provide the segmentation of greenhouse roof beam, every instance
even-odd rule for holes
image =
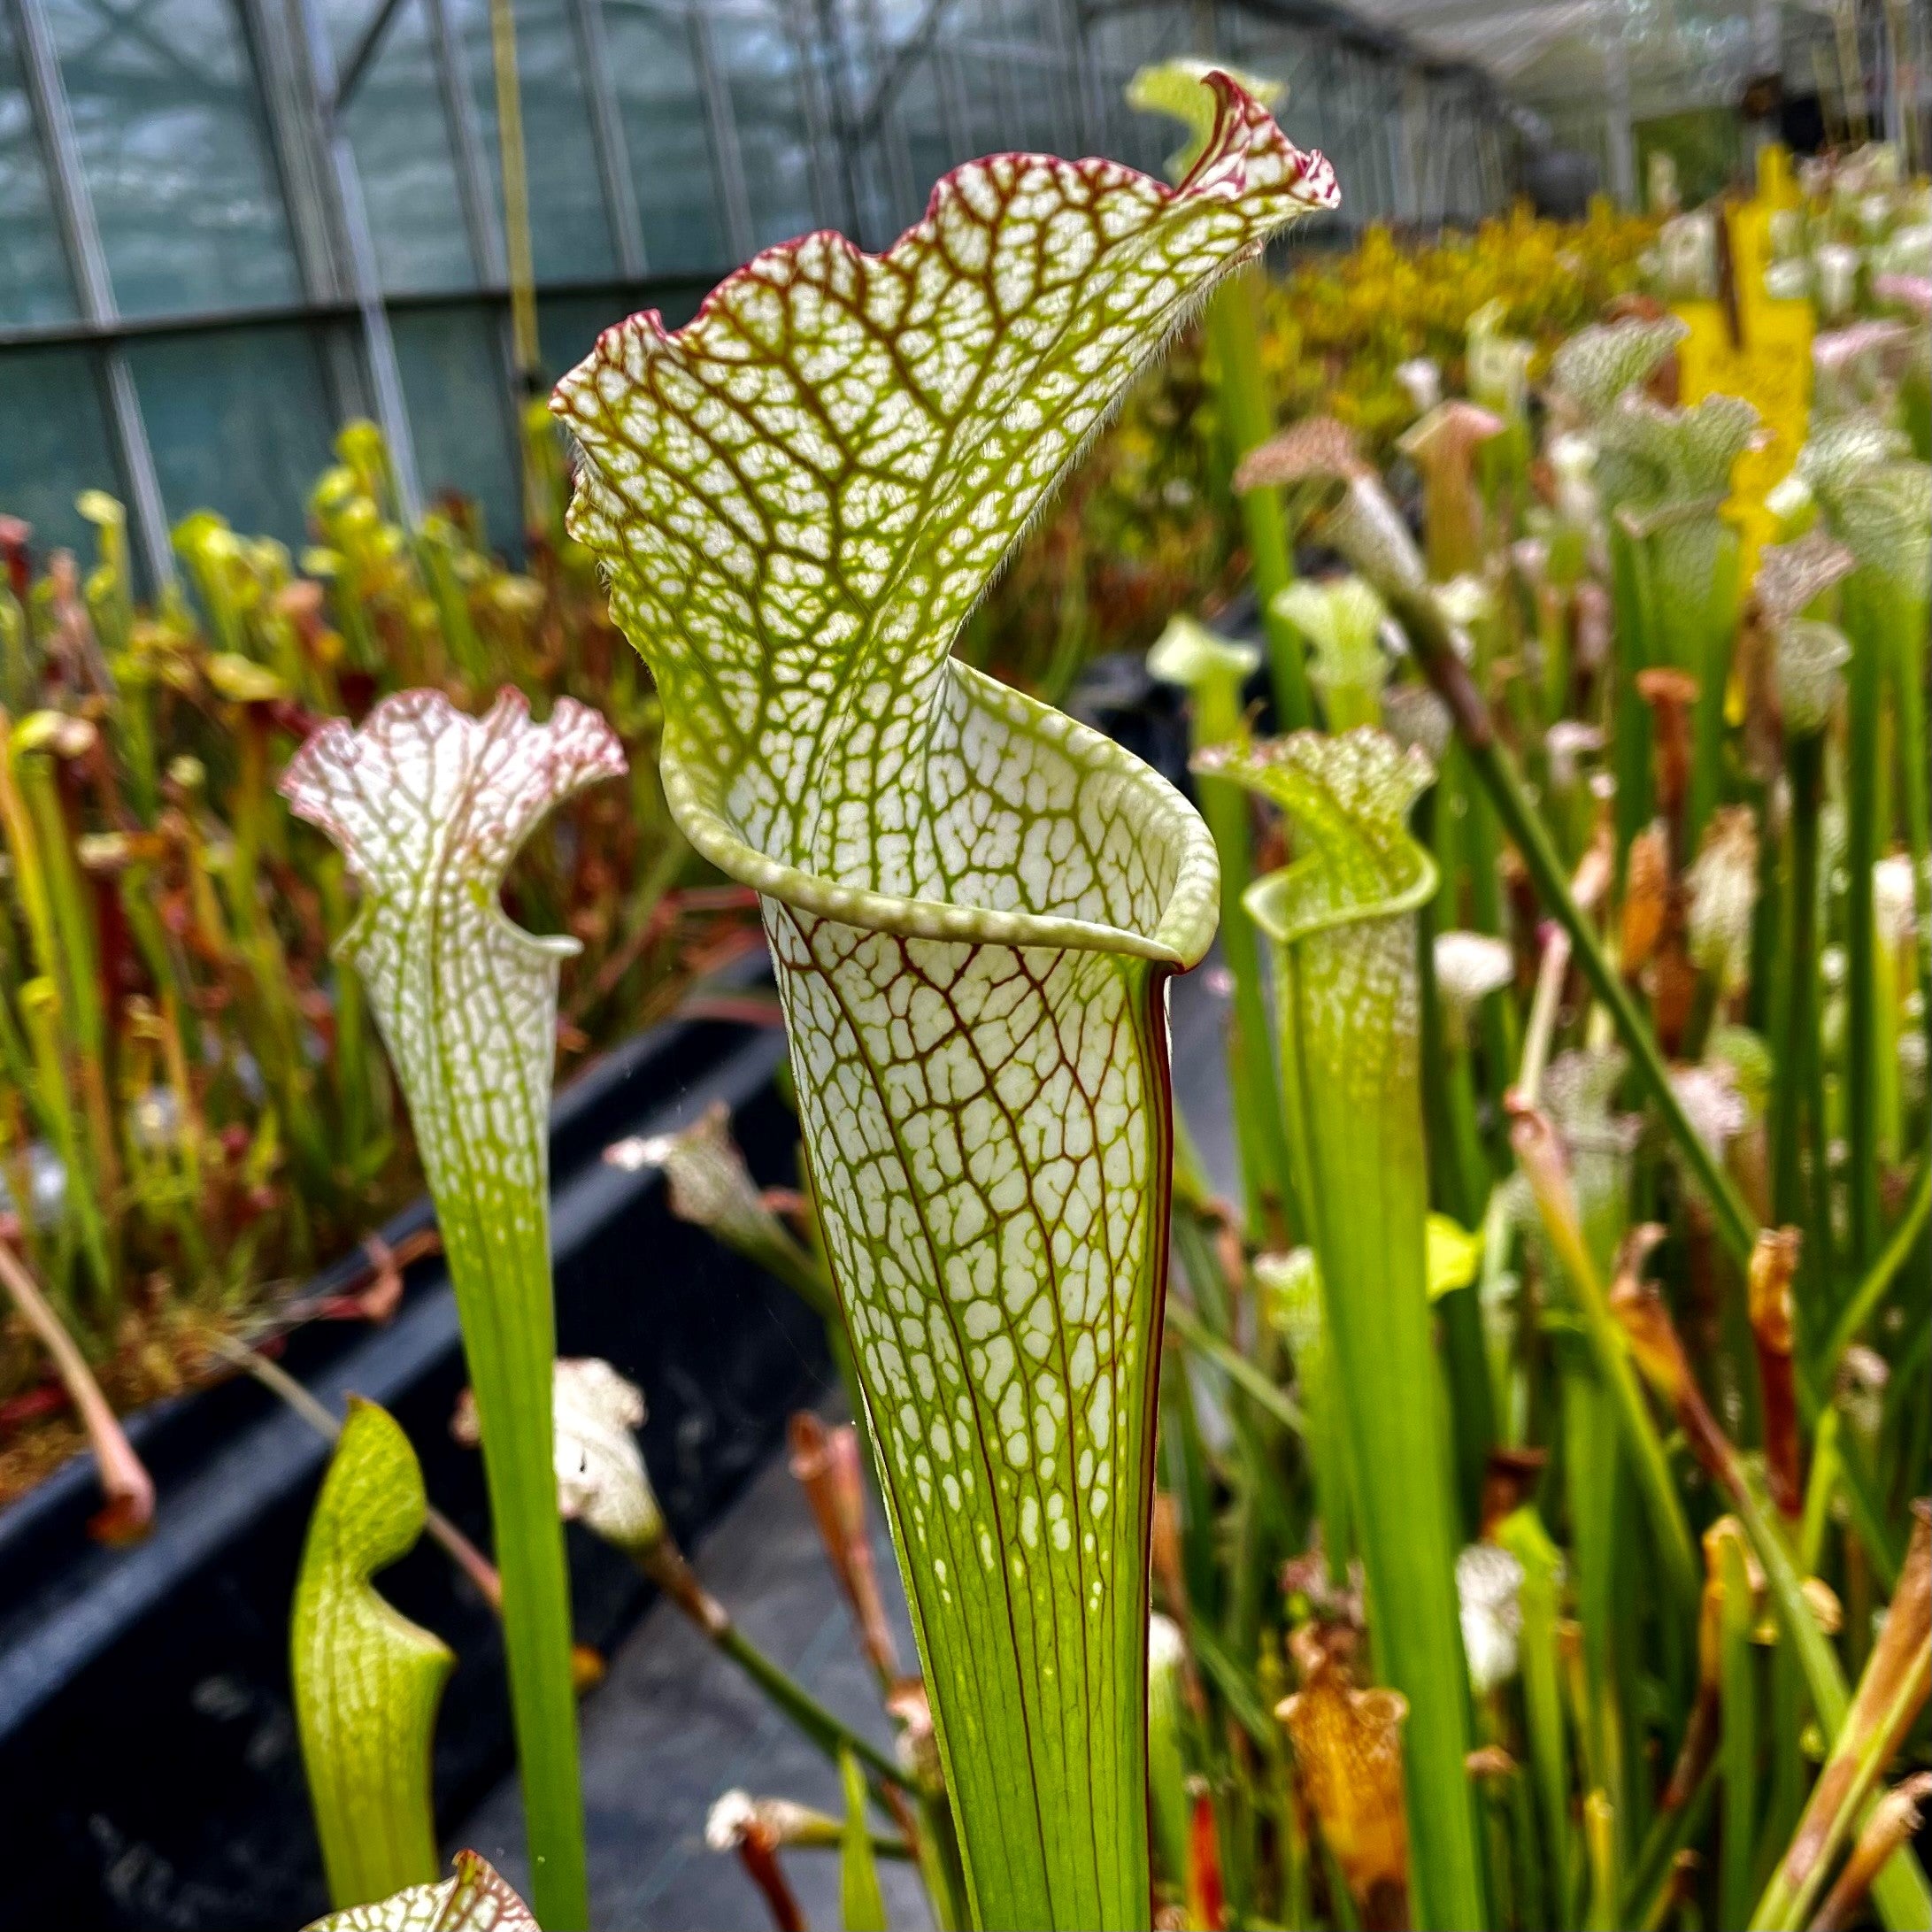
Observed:
[[[719,68],[711,20],[704,6],[697,5],[689,11],[689,27],[720,205],[724,217],[727,250],[735,261],[748,261],[753,251],[750,213],[735,122],[724,78]]]
[[[589,103],[591,135],[619,268],[626,279],[639,279],[648,272],[648,258],[629,152],[613,85],[603,0],[566,0]]]
[[[465,70],[463,52],[452,28],[447,0],[421,0],[455,160],[458,203],[476,276],[486,281],[505,281],[507,273],[495,192],[489,170],[474,91]]]
[[[799,79],[799,97],[807,125],[807,154],[812,208],[818,226],[841,227],[857,238],[859,233],[858,195],[852,170],[853,142],[842,133],[843,95],[835,70],[843,64],[843,40],[835,17],[818,12],[806,0],[791,0],[787,12]],[[877,58],[875,40],[871,51]]]
[[[250,57],[258,77],[279,187],[287,213],[306,307],[340,301],[348,285],[343,266],[347,247],[329,189],[325,111],[316,92],[296,21],[277,0],[239,0],[238,7]],[[359,381],[336,386],[359,401]],[[333,363],[339,354],[333,345],[325,352]],[[343,412],[361,412],[354,402]]]
[[[348,277],[360,319],[363,348],[374,395],[375,414],[387,443],[398,506],[404,520],[413,527],[421,514],[421,496],[413,435],[403,392],[399,363],[381,286],[373,241],[355,157],[339,108],[346,97],[336,76],[329,36],[315,0],[295,0],[308,58],[311,79],[319,100],[330,104],[324,116],[327,158],[347,248]]]
[[[190,99],[209,104],[222,97],[222,87],[183,58],[148,19],[158,0],[138,0],[123,12],[91,0],[95,29],[91,39],[80,46],[70,46],[62,58],[77,68],[89,70],[119,42],[139,47],[167,77],[170,83]]]
[[[332,119],[348,107],[376,58],[389,30],[407,0],[379,0],[374,12],[355,40],[348,57],[342,65],[340,78],[326,107]]]
[[[865,104],[855,117],[853,132],[860,138],[873,138],[884,114],[918,61],[930,51],[957,0],[928,0],[911,34],[898,44]]]
[[[112,326],[119,317],[115,293],[77,142],[57,51],[40,0],[12,0],[15,46],[32,119],[40,137],[63,250],[82,316],[91,326]],[[173,557],[154,459],[131,370],[120,346],[109,343],[96,364],[115,452],[131,502],[135,538],[152,581],[158,587],[174,581]]]
[[[1560,13],[1576,7],[1579,0],[1505,0],[1499,5],[1492,0],[1429,0],[1429,4],[1404,9],[1401,18],[1411,31],[1428,33],[1476,24],[1488,28],[1510,22],[1518,18]],[[1599,16],[1602,9],[1589,0],[1588,12]]]
[[[1480,61],[1455,52],[1430,48],[1416,37],[1440,17],[1432,6],[1379,15],[1333,0],[1237,0],[1237,11],[1287,27],[1325,32],[1352,50],[1404,60],[1433,78],[1452,78],[1460,74],[1486,88],[1493,86],[1495,75]],[[1147,11],[1157,0],[1087,0],[1081,10],[1084,19]],[[1471,19],[1496,18],[1496,6],[1479,0],[1449,0],[1450,6],[1459,12],[1466,6]],[[1567,0],[1540,0],[1543,4],[1566,4]]]

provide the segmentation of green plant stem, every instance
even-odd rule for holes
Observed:
[[[1474,1228],[1482,1222],[1494,1176],[1478,1125],[1473,1058],[1460,1024],[1450,1028],[1443,1044],[1443,1074],[1457,1179],[1456,1217],[1466,1228]]]
[[[1471,923],[1474,930],[1506,939],[1509,930],[1502,882],[1500,841],[1496,812],[1483,793],[1468,786],[1466,768],[1456,774],[1465,804],[1464,841],[1466,850]],[[1482,1000],[1475,1014],[1487,1064],[1496,1069],[1513,1065],[1516,1054],[1513,1004],[1497,994]]]
[[[1851,1707],[1851,1697],[1837,1660],[1805,1597],[1783,1531],[1756,1474],[1732,1458],[1728,1488],[1766,1577],[1768,1596],[1783,1638],[1793,1648],[1814,1708],[1828,1735],[1838,1736]],[[1886,1862],[1872,1890],[1889,1932],[1906,1932],[1932,1920],[1932,1892],[1910,1846],[1903,1846]],[[1766,1932],[1803,1919],[1788,1920],[1781,1865],[1751,1921],[1751,1932]],[[1866,1788],[1882,1768],[1883,1759],[1871,1767]]]
[[[1225,1610],[1225,1631],[1234,1655],[1253,1656],[1258,1642],[1264,1602],[1264,1580],[1294,1548],[1292,1528],[1287,1517],[1269,1422],[1283,1420],[1277,1405],[1286,1401],[1274,1390],[1274,1404],[1258,1398],[1258,1390],[1273,1388],[1266,1374],[1240,1353],[1234,1319],[1231,1285],[1224,1276],[1207,1222],[1184,1205],[1172,1214],[1173,1245],[1205,1320],[1189,1323],[1184,1309],[1182,1334],[1189,1325],[1200,1342],[1212,1345],[1219,1366],[1242,1365],[1234,1378],[1263,1412],[1258,1418],[1247,1402],[1235,1406],[1229,1418],[1242,1468],[1233,1510],[1235,1545]]]
[[[1213,1634],[1197,1623],[1189,1627],[1189,1642],[1195,1657],[1238,1725],[1265,1754],[1277,1748],[1279,1727],[1260,1697],[1253,1676],[1236,1664]]]
[[[1751,1642],[1755,1614],[1752,1592],[1740,1542],[1733,1532],[1720,1538],[1720,1564],[1723,1594],[1720,1635],[1721,1726],[1720,1753],[1723,1805],[1720,1849],[1720,1924],[1732,1926],[1744,1923],[1751,1904],[1756,1838],[1758,1768],[1757,1696]]]
[[[1842,1412],[1833,1406],[1821,1414],[1813,1443],[1811,1466],[1798,1532],[1796,1557],[1805,1574],[1817,1574],[1821,1560],[1837,1482],[1836,1465],[1843,1421]]]
[[[1681,1806],[1657,1813],[1624,1894],[1619,1924],[1648,1927],[1660,1925],[1672,1882],[1675,1856],[1701,1831],[1716,1793],[1720,1774],[1719,1759],[1713,1756],[1704,1770],[1687,1801]]]
[[[1782,1222],[1801,1224],[1805,1237],[1802,1262],[1811,1280],[1828,1292],[1830,1228],[1815,1223],[1818,1189],[1812,1190],[1808,1210],[1802,1180],[1803,1121],[1810,1097],[1809,1064],[1816,1051],[1819,1020],[1818,939],[1819,812],[1821,805],[1824,743],[1822,734],[1812,734],[1794,740],[1787,749],[1787,768],[1791,796],[1785,938],[1779,964],[1782,990],[1776,1044],[1771,1115],[1774,1212]],[[1824,1123],[1812,1120],[1812,1159],[1820,1165],[1824,1158]]]
[[[545,1196],[511,1205],[496,1200],[494,1185],[477,1174],[467,1186],[438,1189],[438,1219],[458,1305],[466,1359],[479,1417],[496,1560],[502,1575],[505,1648],[532,1868],[533,1896],[541,1920],[558,1932],[581,1932],[589,1923],[567,1568],[555,1486],[551,1379],[556,1350]]]
[[[1242,909],[1242,897],[1253,879],[1249,802],[1237,785],[1204,774],[1196,783],[1199,806],[1214,842],[1220,866],[1220,949],[1234,983],[1232,1020],[1226,1037],[1230,1091],[1242,1168],[1248,1238],[1252,1245],[1275,1244],[1287,1236],[1291,1213],[1289,1165],[1283,1129],[1258,951],[1254,928]],[[1197,681],[1191,691],[1190,729],[1193,750],[1230,743],[1243,732],[1239,687],[1231,674],[1211,674]]]
[[[1177,1513],[1184,1587],[1192,1617],[1204,1624],[1219,1616],[1221,1595],[1211,1474],[1186,1362],[1178,1350],[1162,1352],[1159,1439],[1166,1489]]]
[[[1922,605],[1897,627],[1893,664],[1896,722],[1902,774],[1907,848],[1912,862],[1919,989],[1927,1006],[1921,1021],[1928,1043],[1932,1043],[1932,948],[1923,936],[1932,928],[1932,880],[1928,877],[1928,854],[1932,854],[1932,738],[1928,738],[1926,698],[1928,646],[1926,613]]]
[[[1689,642],[1695,655],[1691,666],[1699,681],[1693,717],[1693,751],[1685,832],[1685,851],[1694,853],[1722,792],[1724,781],[1724,711],[1737,616],[1736,583],[1740,549],[1735,533],[1725,531],[1720,541],[1711,579],[1693,611],[1695,631]]]
[[[1293,564],[1284,526],[1280,490],[1265,486],[1241,494],[1238,499],[1268,654],[1278,728],[1286,731],[1311,726],[1314,721],[1305,664],[1305,644],[1296,627],[1273,610],[1274,599],[1294,578]],[[1205,317],[1206,336],[1220,373],[1220,399],[1230,458],[1235,465],[1275,434],[1274,413],[1266,397],[1256,310],[1259,293],[1258,271],[1249,270],[1229,277],[1208,301]]]
[[[918,1862],[937,1932],[970,1932],[971,1922],[967,1887],[955,1826],[945,1794],[925,1792],[918,1801]]]
[[[1619,1865],[1615,1849],[1617,1842],[1615,1805],[1608,1792],[1599,1787],[1588,1793],[1583,1801],[1583,1834],[1589,1883],[1586,1932],[1618,1932]]]
[[[862,1761],[874,1776],[911,1790],[912,1786],[904,1773],[874,1746],[845,1726],[743,1635],[734,1624],[714,1640],[719,1650],[746,1673],[802,1732],[835,1760],[843,1751]]]
[[[1171,1297],[1166,1306],[1166,1325],[1187,1347],[1220,1369],[1252,1404],[1274,1421],[1300,1436],[1308,1423],[1294,1402],[1245,1357],[1208,1331],[1186,1308]]]
[[[1612,589],[1617,640],[1615,714],[1613,749],[1616,782],[1614,805],[1619,885],[1630,843],[1649,821],[1653,810],[1654,790],[1651,759],[1651,713],[1636,689],[1636,674],[1651,665],[1651,601],[1647,547],[1613,516],[1609,527]]]
[[[1400,913],[1372,921],[1369,930],[1279,942],[1274,951],[1285,1108],[1322,1274],[1324,1307],[1341,1395],[1352,1494],[1359,1513],[1379,1674],[1409,1699],[1405,1749],[1417,1924],[1441,1928],[1486,1923],[1480,1839],[1465,1759],[1469,1747],[1468,1696],[1453,1583],[1453,1482],[1439,1405],[1423,1266],[1427,1182],[1415,1030],[1339,993],[1390,947],[1413,965],[1414,920]]]
[[[88,888],[76,862],[66,811],[62,800],[52,755],[29,751],[15,757],[18,774],[38,836],[57,940],[65,1026],[70,1030],[92,1172],[104,1205],[112,1204],[119,1189],[120,1161],[106,1078],[107,1029],[95,924]]]
[[[1851,1775],[1840,1792],[1802,1879],[1794,1883],[1782,1859],[1750,1920],[1751,1932],[1800,1932],[1838,1854],[1859,1821],[1885,1767],[1926,1699],[1928,1680],[1932,1680],[1932,1651],[1920,1645],[1888,1705],[1859,1745]],[[1893,1888],[1900,1905],[1932,1907],[1932,1900],[1909,1847],[1903,1847],[1890,1858],[1873,1887],[1873,1896],[1892,1932],[1931,1921],[1923,1911],[1901,1921],[1889,1907],[1882,1883],[1892,1874],[1917,1879],[1916,1901],[1902,1888]],[[1827,1768],[1838,1759],[1835,1751]]]
[[[4,829],[13,868],[12,884],[27,930],[35,962],[41,974],[58,981],[63,967],[47,865],[42,854],[40,833],[16,777],[16,765],[21,763],[12,747],[13,731],[7,713],[0,709],[0,829]]]
[[[1529,1779],[1520,1769],[1509,1776],[1507,1845],[1517,1908],[1508,1917],[1515,1923],[1529,1927],[1552,1923],[1545,1887],[1545,1873],[1536,1820],[1536,1801]],[[1492,1862],[1501,1867],[1505,1853],[1498,1852]]]
[[[1562,1368],[1562,1428],[1581,1641],[1581,1680],[1574,1690],[1574,1719],[1586,1791],[1620,1791],[1623,1786],[1623,1756],[1618,1723],[1618,1659],[1615,1638],[1617,1521],[1627,1496],[1626,1459],[1620,1455],[1617,1427],[1609,1393],[1582,1351],[1571,1349]],[[1585,1837],[1574,1869],[1573,1913],[1587,1913],[1591,1874],[1600,1859],[1617,1873],[1622,1867],[1618,1817],[1613,1808],[1597,1825],[1601,1844]]]
[[[1174,1895],[1183,1891],[1186,1880],[1191,1806],[1188,1790],[1188,1756],[1185,1739],[1187,1727],[1181,1659],[1169,1656],[1150,1673],[1149,1778],[1150,1812],[1158,1873]]]
[[[268,786],[268,726],[244,706],[239,738],[240,772],[230,812],[235,838],[224,876],[240,951],[252,979],[258,1025],[251,1040],[265,1074],[278,1100],[281,1125],[298,1158],[304,1196],[327,1201],[335,1190],[336,1179],[322,1124],[312,1101],[313,1077],[303,1043],[303,1024],[283,946],[264,900],[260,858],[272,811],[279,804]]]
[[[851,1751],[842,1751],[836,1759],[845,1802],[845,1820],[841,1853],[841,1918],[846,1932],[887,1932],[888,1923],[874,1859],[873,1837],[866,1822],[867,1790],[857,1758]]]
[[[1844,612],[1852,648],[1846,671],[1848,740],[1845,770],[1845,936],[1847,1019],[1843,1063],[1851,1266],[1868,1267],[1877,1251],[1880,1229],[1877,1087],[1879,1035],[1873,868],[1881,852],[1882,707],[1887,641],[1883,597],[1856,573],[1843,586]]]
[[[1442,923],[1438,911],[1449,896],[1448,881],[1456,875],[1442,865],[1436,816],[1442,804],[1441,771],[1436,782],[1417,803],[1412,827],[1416,839],[1436,857],[1440,886],[1436,897],[1419,911],[1417,960],[1419,980],[1425,1134],[1430,1161],[1431,1198],[1438,1207],[1468,1223],[1456,1158],[1445,1071],[1445,1031],[1435,966],[1435,944]]]
[[[1567,933],[1590,989],[1606,1008],[1640,1079],[1708,1202],[1724,1245],[1741,1266],[1748,1265],[1759,1229],[1756,1219],[1719,1159],[1694,1128],[1668,1077],[1668,1070],[1652,1033],[1589,921],[1573,897],[1554,846],[1495,730],[1492,717],[1455,651],[1445,620],[1427,594],[1389,586],[1389,598],[1414,643],[1424,672],[1448,705],[1468,759],[1520,857],[1541,902]]]
[[[1505,1519],[1496,1531],[1497,1541],[1521,1563],[1525,1578],[1518,1594],[1522,1620],[1520,1646],[1525,1718],[1543,1838],[1549,1896],[1559,1902],[1567,1900],[1575,1859],[1568,1802],[1569,1765],[1562,1711],[1557,1622],[1562,1559],[1534,1509],[1524,1507]]]
[[[1490,1448],[1497,1439],[1494,1401],[1478,1295],[1472,1285],[1443,1293],[1435,1305],[1442,1338],[1441,1361],[1452,1429],[1457,1499],[1462,1534],[1474,1537],[1480,1526],[1482,1489]]]
[[[1771,1658],[1771,1756],[1767,1810],[1760,1838],[1760,1871],[1766,1856],[1776,1857],[1778,1848],[1788,1843],[1801,1814],[1810,1767],[1804,1751],[1804,1728],[1809,1712],[1802,1673],[1788,1643],[1774,1645]]]
[[[1701,1570],[1689,1522],[1671,1474],[1668,1459],[1638,1380],[1623,1333],[1610,1308],[1608,1294],[1582,1233],[1567,1172],[1547,1124],[1526,1116],[1518,1120],[1517,1143],[1546,1232],[1570,1282],[1594,1366],[1610,1402],[1622,1443],[1643,1495],[1654,1538],[1681,1613],[1692,1613],[1701,1596]]]
[[[1294,1290],[1307,1297],[1313,1305],[1304,1309],[1292,1325],[1292,1364],[1303,1416],[1302,1452],[1307,1463],[1328,1576],[1335,1589],[1346,1587],[1355,1542],[1347,1465],[1348,1457],[1333,1357],[1320,1303],[1320,1289],[1312,1274]],[[1280,1257],[1257,1260],[1257,1273],[1283,1266]]]
[[[35,1066],[35,1109],[49,1141],[65,1169],[68,1205],[95,1289],[97,1312],[104,1322],[116,1305],[109,1227],[76,1122],[61,1035],[63,1006],[57,981],[40,974],[19,988],[19,1000],[24,1029],[31,1045]]]
[[[1909,1200],[1882,1251],[1841,1306],[1830,1333],[1820,1352],[1814,1382],[1820,1391],[1831,1389],[1845,1351],[1882,1304],[1888,1289],[1918,1244],[1932,1215],[1932,1155],[1923,1159]]]

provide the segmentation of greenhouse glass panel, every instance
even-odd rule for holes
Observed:
[[[731,260],[716,188],[712,155],[689,20],[682,14],[643,0],[606,0],[603,13],[611,57],[610,81],[615,92],[643,227],[646,259],[653,274],[717,270]]]
[[[989,106],[973,87],[968,63],[955,46],[938,50],[935,58],[947,130],[958,155],[978,157],[997,144]]]
[[[730,110],[735,125],[754,247],[765,247],[810,231],[820,224],[812,196],[809,135],[804,115],[795,43],[774,19],[720,14],[712,21],[713,43],[727,71]]]
[[[896,108],[896,120],[904,145],[906,168],[914,184],[931,184],[966,157],[964,150],[953,146],[953,130],[949,127],[935,62],[922,59],[904,84]]]
[[[343,115],[362,186],[382,288],[395,294],[441,293],[475,287],[478,280],[458,195],[454,153],[429,39],[419,4],[404,4]],[[326,0],[333,19],[365,22],[375,0]]]
[[[455,493],[473,500],[484,520],[486,541],[498,548],[514,550],[520,547],[520,468],[512,437],[511,390],[501,323],[496,314],[473,308],[449,308],[396,315],[392,322],[396,348],[416,450],[418,472],[426,499]]]
[[[997,151],[1027,144],[1015,139],[1020,111],[1019,96],[1008,62],[981,44],[963,50],[960,60],[963,83],[969,96],[976,99],[981,117],[989,119],[995,132],[985,151]]]
[[[76,313],[73,289],[62,254],[41,150],[13,43],[9,14],[0,10],[0,327],[42,324],[69,319]]]
[[[531,239],[535,273],[543,281],[584,281],[614,274],[617,262],[592,137],[590,111],[579,62],[579,44],[564,0],[515,0],[516,70],[523,119]],[[489,168],[493,204],[502,217],[502,180],[489,0],[454,0],[452,11],[474,97]]]
[[[150,437],[164,505],[171,527],[196,510],[213,509],[245,535],[271,536],[297,550],[306,537],[306,493],[331,458],[333,416],[315,337],[306,325],[282,325],[223,333],[219,338],[173,336],[132,343],[127,351]]]
[[[75,498],[86,488],[104,488],[122,494],[123,485],[114,463],[91,351],[72,347],[15,348],[7,352],[4,380],[0,381],[0,512],[24,519],[33,528],[36,553],[64,546],[90,555],[93,533],[75,510]]]
[[[1024,58],[995,58],[990,64],[996,73],[1004,73],[1011,113],[1004,145],[1019,151],[1047,152],[1054,149],[1057,133],[1064,127],[1070,135],[1073,119],[1062,75],[1051,56],[1044,51]]]
[[[701,296],[695,286],[689,290],[655,291],[644,301],[616,291],[589,295],[564,295],[539,297],[539,319],[543,366],[546,371],[563,371],[573,366],[590,351],[602,330],[620,321],[639,307],[659,309],[667,330],[681,327],[695,312]]]
[[[293,302],[299,293],[294,258],[240,19],[226,0],[42,0],[118,306],[127,316],[154,316],[259,307]]]

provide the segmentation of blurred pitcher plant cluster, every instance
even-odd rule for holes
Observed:
[[[540,706],[575,692],[604,712],[630,754],[628,790],[585,796],[530,844],[506,900],[535,925],[579,939],[558,1035],[564,1066],[670,1009],[683,975],[743,943],[745,895],[694,878],[654,779],[658,705],[634,654],[610,622],[593,566],[561,527],[568,474],[546,416],[531,426],[527,560],[514,572],[491,553],[468,505],[453,500],[410,530],[395,519],[381,439],[370,424],[350,425],[310,499],[314,543],[299,556],[198,513],[174,532],[181,582],[152,605],[136,602],[121,505],[97,491],[81,504],[98,533],[96,557],[37,556],[27,527],[0,523],[8,576],[0,589],[0,1206],[10,1242],[116,1407],[131,1407],[209,1373],[211,1333],[267,1334],[323,1311],[300,1305],[301,1281],[358,1243],[422,1185],[409,1127],[357,981],[330,958],[355,910],[341,858],[294,820],[276,785],[292,753],[325,719],[361,716],[384,693],[428,686],[475,707],[508,685]],[[0,1332],[0,1497],[19,1492],[73,1449],[68,1398],[34,1328],[14,1320]],[[371,1248],[365,1294],[393,1297],[397,1258]]]
[[[11,1326],[0,1377],[16,1484],[73,1439],[20,1423],[72,1408],[94,1428],[117,1535],[139,1531],[141,1481],[106,1412],[222,1363],[316,1312],[377,1313],[397,1258],[372,1249],[366,1290],[319,1312],[285,1289],[427,1181],[447,1252],[472,1383],[453,1426],[483,1456],[496,1547],[485,1558],[436,1514],[402,1428],[352,1402],[312,1520],[291,1617],[294,1700],[338,1929],[589,1922],[566,1520],[613,1544],[837,1772],[838,1811],[754,1789],[719,1797],[706,1833],[783,1932],[803,1925],[793,1860],[834,1857],[848,1928],[887,1925],[881,1860],[916,1871],[938,1927],[1925,1928],[1932,1896],[1916,1851],[1931,1687],[1932,758],[1926,697],[1932,578],[1932,220],[1926,188],[1874,150],[1795,177],[1767,163],[1756,200],[1669,220],[1505,219],[1412,250],[1384,234],[1271,277],[1268,245],[1347,189],[1281,130],[1268,82],[1182,62],[1141,74],[1128,98],[1184,128],[1166,184],[1104,161],[996,155],[942,181],[926,219],[876,257],[823,233],[758,255],[674,334],[653,312],[608,329],[554,396],[528,426],[525,568],[505,569],[459,504],[401,526],[373,431],[345,430],[300,559],[200,516],[176,533],[186,587],[137,608],[117,506],[94,497],[95,563],[5,542],[0,1132]],[[643,1398],[609,1363],[556,1357],[545,1144],[556,1072],[656,1014],[754,935],[757,909],[788,1031],[797,1187],[760,1190],[720,1110],[604,1158],[663,1171],[672,1210],[766,1269],[822,1319],[839,1413],[795,1417],[790,1462],[879,1696],[873,1724],[846,1722],[751,1642],[672,1537],[637,1441]],[[502,1617],[535,1913],[473,1852],[439,1877],[429,1751],[450,1654],[372,1581],[428,1534]],[[1175,783],[1076,716],[1096,658],[1131,650],[1188,737]],[[1220,1089],[1168,1059],[1182,998],[1206,1003],[1227,1065]],[[905,1654],[874,1551],[889,1532],[917,1644]],[[1797,404],[1750,350],[1797,341]]]

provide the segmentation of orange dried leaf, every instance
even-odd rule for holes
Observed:
[[[1305,1790],[1326,1839],[1369,1926],[1405,1922],[1408,1882],[1408,1854],[1402,1756],[1402,1728],[1408,1707],[1401,1695],[1385,1689],[1357,1690],[1317,1640],[1295,1646],[1305,1672],[1303,1689],[1277,1705],[1277,1714],[1288,1730]]]

